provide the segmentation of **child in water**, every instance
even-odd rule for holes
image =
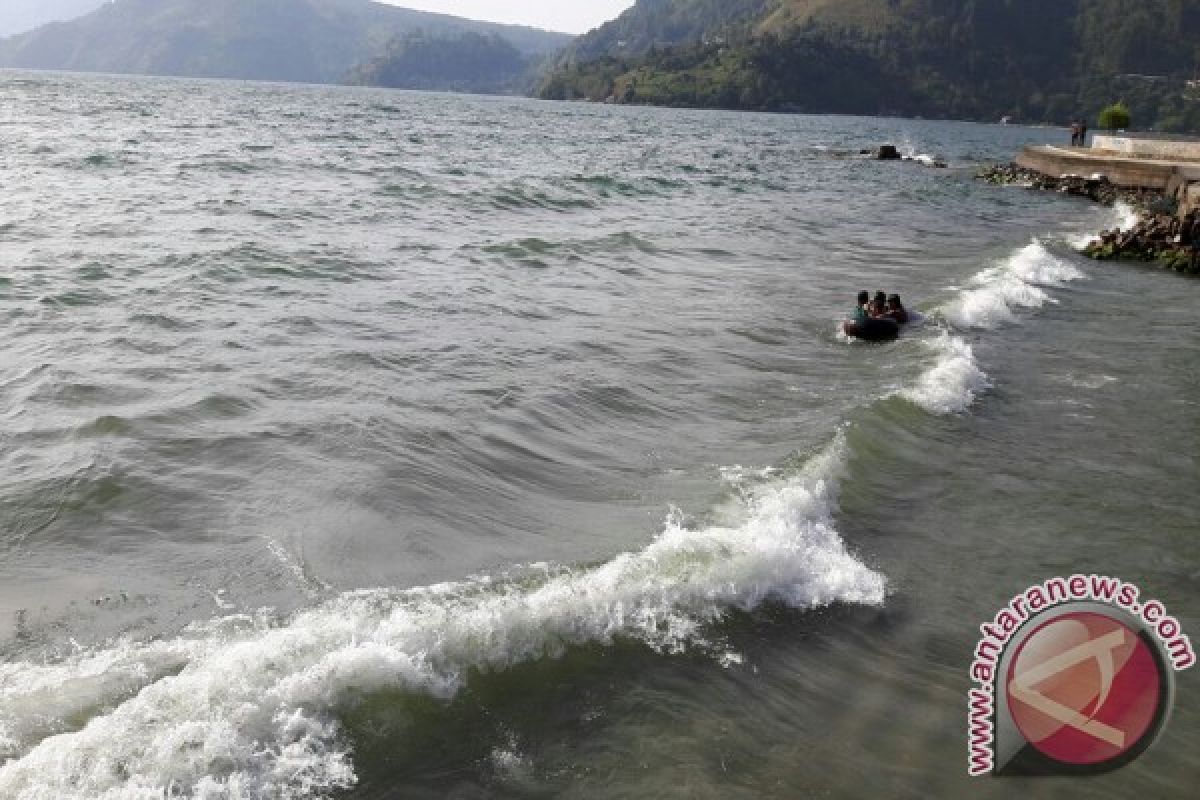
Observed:
[[[862,323],[870,319],[892,319],[900,325],[906,325],[910,320],[910,314],[904,307],[898,294],[887,295],[881,291],[876,293],[873,299],[868,291],[860,291],[857,297],[857,303],[851,315],[851,322]]]
[[[857,297],[857,303],[851,317],[854,322],[864,322],[869,318],[868,307],[870,296],[867,291],[861,291]]]
[[[870,305],[869,312],[871,317],[879,318],[887,316],[887,295],[882,291],[878,291],[875,295]]]

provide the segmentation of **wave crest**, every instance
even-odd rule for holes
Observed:
[[[941,415],[959,413],[967,410],[973,403],[978,394],[988,389],[991,385],[987,376],[977,363],[971,346],[961,338],[943,332],[940,337],[925,344],[938,356],[935,365],[922,374],[916,385],[901,392],[902,396],[930,413]]]
[[[748,494],[741,519],[729,525],[690,530],[674,512],[652,544],[592,568],[535,568],[520,578],[484,578],[405,591],[380,589],[345,593],[286,622],[244,617],[220,619],[174,641],[141,645],[126,643],[103,652],[80,654],[54,666],[8,665],[0,689],[9,717],[0,724],[10,740],[22,727],[21,708],[56,720],[60,730],[86,708],[114,707],[91,718],[82,729],[45,738],[36,730],[0,771],[0,796],[59,800],[157,798],[164,796],[298,798],[354,784],[355,777],[349,754],[340,739],[336,712],[362,696],[385,688],[451,698],[464,684],[471,670],[502,670],[517,663],[560,654],[571,646],[628,637],[669,653],[703,641],[703,628],[735,609],[751,610],[770,600],[803,610],[835,603],[882,604],[885,579],[851,556],[831,522],[845,446],[840,438],[796,476],[759,486]]]
[[[1015,309],[1038,308],[1056,301],[1041,287],[1056,287],[1083,277],[1083,273],[1068,262],[1054,255],[1039,241],[1035,240],[1018,251],[1002,264],[983,271],[972,279],[972,287],[962,292],[953,300],[941,309],[942,316],[955,327],[961,329],[991,329],[1013,321]]]

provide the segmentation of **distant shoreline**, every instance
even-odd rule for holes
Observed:
[[[113,72],[0,66],[0,76],[11,74],[74,76],[88,78],[145,79],[171,81],[193,81],[207,83],[227,83],[256,86],[266,86],[430,94],[491,98],[525,99],[543,103],[580,105],[594,107],[648,108],[654,109],[817,117],[834,117],[960,123],[992,127],[1037,130],[1070,130],[1066,124],[1012,122],[1005,124],[998,121],[970,118],[922,116],[909,116],[893,113],[859,113],[790,109],[752,109],[691,105],[665,105],[645,103],[607,103],[582,99],[559,99],[539,97],[535,94],[519,92],[494,92],[486,93],[446,89],[388,87],[357,84],[345,82],[316,82],[269,79],[202,76],[133,72]]]

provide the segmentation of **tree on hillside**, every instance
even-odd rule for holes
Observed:
[[[1123,102],[1118,102],[1108,106],[1100,112],[1099,119],[1099,123],[1101,127],[1110,131],[1115,131],[1129,128],[1131,124],[1131,115],[1128,109]]]

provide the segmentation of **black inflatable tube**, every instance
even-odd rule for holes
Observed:
[[[851,337],[874,342],[890,341],[899,337],[900,325],[895,320],[887,318],[870,318],[862,321],[848,320],[844,322],[843,329],[846,335]]]

